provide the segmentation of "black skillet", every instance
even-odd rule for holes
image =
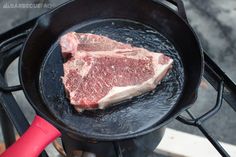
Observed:
[[[188,108],[194,102],[202,75],[203,71],[203,56],[201,47],[195,34],[187,22],[186,15],[182,12],[177,13],[160,2],[148,0],[74,0],[40,17],[26,41],[20,57],[19,67],[20,75],[20,80],[27,98],[38,114],[44,118],[63,133],[75,137],[103,141],[110,141],[131,138],[146,134],[161,127],[174,118],[184,109]],[[87,111],[82,113],[77,113],[69,103],[65,95],[63,85],[60,78],[63,74],[62,65],[63,61],[58,43],[59,37],[69,31],[83,32],[87,32],[104,35],[121,42],[130,43],[135,46],[144,47],[153,51],[160,51],[174,59],[174,64],[172,69],[159,86],[155,90],[119,104],[104,110]],[[168,0],[180,7],[181,1],[177,0]]]

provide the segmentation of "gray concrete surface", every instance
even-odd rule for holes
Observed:
[[[208,53],[232,79],[234,81],[236,81],[236,61],[235,63],[236,55],[236,0],[184,0],[188,18],[192,26],[198,35],[204,48]],[[20,8],[3,8],[4,4],[17,3],[40,3],[43,1],[37,0],[0,0],[0,33],[9,29],[50,9],[46,7],[40,9]],[[236,144],[236,138],[235,134],[236,128],[236,113],[224,102],[223,106],[219,113],[211,119],[204,125],[220,140],[232,144]],[[200,115],[215,104],[215,99],[216,93],[208,83],[207,83],[199,89],[199,95],[197,101],[191,109],[196,115]],[[29,119],[32,119],[34,113],[27,102],[22,96],[22,92],[15,92],[15,96],[22,106],[21,107]],[[167,126],[168,127],[179,130],[199,135],[202,135],[197,129],[185,125],[175,120]],[[17,80],[14,74],[14,65],[9,70],[7,77],[10,84],[17,84]],[[64,0],[46,0],[45,2],[54,6],[61,4]]]

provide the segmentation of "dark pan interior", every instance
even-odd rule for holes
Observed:
[[[131,138],[146,134],[151,131],[159,128],[164,125],[186,108],[191,106],[194,101],[202,74],[203,70],[203,56],[200,45],[191,27],[176,14],[173,10],[169,9],[157,1],[147,0],[74,0],[40,17],[28,38],[22,50],[19,65],[19,70],[20,80],[24,90],[25,95],[36,111],[40,115],[58,128],[65,134],[81,139],[81,138],[101,140],[117,140]],[[133,101],[126,102],[103,111],[85,112],[81,114],[75,113],[65,97],[63,88],[60,77],[62,74],[62,60],[57,42],[58,38],[64,33],[73,30],[77,30],[83,32],[88,32],[94,29],[94,33],[101,33],[120,41],[132,43],[137,46],[143,46],[151,50],[160,50],[175,59],[175,65],[171,72],[156,90],[138,98],[134,98]],[[176,78],[185,82],[181,92],[181,85],[173,86],[169,83],[174,82]],[[127,19],[143,23],[144,25],[125,20],[115,21],[112,26],[112,21],[101,20],[101,19]],[[180,77],[172,77],[174,72],[181,74]],[[155,123],[153,122],[159,122],[147,129],[141,130]],[[129,33],[133,29],[132,37],[128,37]],[[153,106],[157,106],[156,110],[151,110]],[[179,61],[179,56],[181,57],[182,65]],[[176,98],[171,96],[176,92]],[[165,83],[169,88],[164,88]],[[161,116],[167,115],[165,119]],[[168,103],[173,98],[172,103]],[[117,32],[119,29],[124,31]],[[139,121],[134,119],[138,117]],[[87,123],[90,121],[95,123]],[[117,29],[118,26],[122,28]],[[170,112],[172,106],[173,110]],[[179,101],[176,100],[180,97]],[[184,74],[182,73],[184,68]],[[166,92],[161,91],[166,90]]]
[[[69,127],[85,135],[102,136],[125,135],[132,133],[136,133],[149,127],[159,122],[171,111],[181,95],[184,83],[184,69],[178,52],[172,43],[157,31],[151,27],[134,21],[121,19],[105,19],[101,20],[90,21],[74,26],[65,32],[72,31],[97,34],[107,36],[118,41],[131,44],[138,47],[143,47],[151,51],[157,52],[160,51],[174,59],[173,68],[160,84],[155,90],[129,100],[120,103],[116,105],[103,110],[86,111],[82,113],[77,113],[69,103],[69,101],[66,97],[61,78],[63,75],[63,60],[58,42],[57,40],[50,49],[45,58],[41,67],[39,85],[42,97],[44,101],[48,106],[53,115]]]

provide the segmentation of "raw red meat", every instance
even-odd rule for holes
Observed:
[[[75,109],[79,111],[94,109],[102,109],[110,105],[123,100],[129,99],[135,96],[143,94],[145,92],[153,90],[159,84],[161,80],[166,74],[171,67],[173,60],[161,53],[151,52],[145,49],[131,46],[130,44],[125,44],[100,35],[85,33],[80,33],[70,32],[61,37],[60,42],[63,57],[68,60],[63,64],[64,70],[64,76],[62,77],[64,86],[71,104],[74,105]]]

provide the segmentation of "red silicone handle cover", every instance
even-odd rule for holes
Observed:
[[[46,146],[62,134],[55,128],[55,127],[48,122],[42,118],[38,116],[36,116],[33,121],[31,125],[27,131],[12,145],[3,153],[0,157],[37,157],[44,150]]]

